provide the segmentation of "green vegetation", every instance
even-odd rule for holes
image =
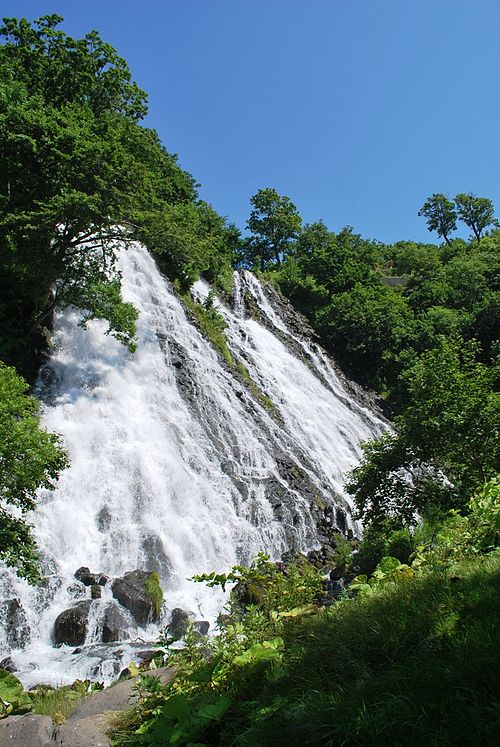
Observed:
[[[58,437],[43,430],[39,423],[39,402],[26,394],[28,386],[15,370],[0,363],[0,557],[7,565],[15,567],[19,575],[34,583],[39,580],[36,546],[30,527],[21,517],[35,506],[36,491],[41,487],[53,489],[55,479],[67,463],[66,455],[60,446]]]
[[[46,685],[40,685],[28,692],[24,691],[22,684],[12,673],[0,669],[0,719],[10,715],[18,715],[30,712],[38,714],[51,716],[55,724],[61,724],[71,715],[81,698],[98,690],[103,690],[103,685],[99,683],[93,683],[88,680],[77,680],[71,685],[56,688]]]
[[[160,584],[160,575],[156,572],[152,572],[144,583],[144,589],[151,600],[153,604],[155,615],[157,617],[159,616],[163,602],[163,591]]]
[[[500,664],[500,601],[499,508],[500,482],[489,482],[471,499],[467,516],[452,511],[444,522],[422,524],[413,536],[392,533],[391,546],[402,551],[406,562],[381,554],[371,576],[359,576],[331,607],[321,607],[322,576],[303,558],[287,566],[273,564],[261,554],[249,568],[236,567],[228,574],[207,574],[194,578],[211,586],[232,586],[227,615],[221,623],[221,634],[211,639],[200,638],[192,629],[187,635],[184,649],[171,651],[168,638],[160,642],[177,675],[170,685],[162,685],[155,677],[143,676],[137,686],[139,698],[113,735],[115,745],[185,745],[269,747],[292,745],[358,745],[407,744],[411,745],[496,744],[500,715],[498,710],[499,682],[496,673]],[[367,543],[372,545],[372,562],[376,557],[373,537],[367,538],[357,553],[341,547],[344,571],[350,572]]]
[[[193,300],[190,293],[181,293],[182,300],[192,315],[202,334],[209,340],[225,361],[232,369],[235,365],[234,360],[228,346],[224,332],[226,324],[222,316],[213,305],[213,296],[209,296],[205,304],[199,303]]]
[[[0,282],[0,333],[2,357],[28,375],[33,373],[33,354],[41,351],[45,344],[43,328],[56,304],[60,309],[69,304],[84,310],[83,324],[94,318],[107,318],[110,333],[134,349],[136,311],[120,297],[120,275],[116,265],[117,246],[138,239],[158,254],[160,267],[187,287],[204,271],[212,278],[227,278],[237,232],[197,196],[195,181],[162,146],[155,132],[137,124],[147,111],[145,93],[132,82],[126,62],[94,31],[77,41],[57,28],[62,18],[50,14],[31,24],[27,20],[5,19],[0,34],[0,127],[4,134],[0,146],[0,256],[2,271]]]

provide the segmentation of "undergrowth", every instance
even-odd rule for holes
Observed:
[[[206,640],[190,629],[183,650],[172,650],[168,637],[159,642],[177,677],[168,686],[151,676],[139,678],[136,705],[123,718],[113,737],[115,744],[192,747],[287,747],[353,745],[431,745],[496,745],[500,728],[500,573],[498,481],[491,481],[472,498],[468,517],[453,512],[437,526],[420,527],[419,538],[424,541],[408,556],[408,536],[400,534],[391,535],[392,546],[400,548],[404,558],[382,557],[371,577],[357,576],[330,607],[322,607],[324,596],[321,575],[303,558],[288,565],[271,563],[262,553],[249,568],[237,566],[228,574],[207,574],[194,578],[211,586],[232,586],[228,610],[218,635]],[[357,554],[349,556],[346,546],[341,565],[350,575]]]

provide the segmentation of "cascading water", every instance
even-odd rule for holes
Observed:
[[[64,645],[56,649],[52,642],[54,619],[90,592],[73,578],[80,565],[114,578],[134,569],[158,570],[165,593],[164,625],[169,610],[177,606],[193,612],[197,618],[213,619],[223,602],[219,595],[187,580],[193,574],[211,570],[224,571],[236,562],[247,562],[262,549],[277,559],[287,550],[307,550],[318,544],[318,515],[327,506],[335,506],[334,520],[341,528],[350,524],[348,502],[342,494],[342,476],[359,458],[359,442],[380,433],[386,424],[369,408],[351,397],[325,353],[291,328],[285,313],[250,273],[236,273],[233,308],[217,303],[227,323],[227,339],[240,373],[225,364],[186,316],[185,310],[145,249],[137,245],[120,255],[124,297],[139,309],[139,347],[134,355],[104,333],[104,325],[93,321],[86,332],[78,326],[79,315],[73,310],[57,314],[54,335],[54,353],[41,373],[38,387],[45,428],[61,434],[72,464],[61,476],[54,492],[41,492],[38,509],[31,518],[43,557],[46,585],[33,589],[5,569],[0,580],[4,624],[0,633],[0,658],[10,654],[24,683],[72,681],[79,676],[110,680],[135,656],[131,642],[102,644],[103,618],[114,601],[108,584],[90,606],[85,645],[77,649]],[[152,624],[138,634],[151,641],[159,632]],[[199,281],[193,291],[203,299],[208,295],[208,285]],[[138,636],[133,620],[122,638]],[[250,298],[254,318],[246,311]]]

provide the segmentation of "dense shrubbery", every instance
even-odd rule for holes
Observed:
[[[172,684],[164,685],[148,674],[137,682],[139,698],[114,735],[116,745],[213,745],[271,747],[294,745],[463,744],[495,744],[500,716],[496,707],[500,693],[496,669],[499,664],[500,630],[499,483],[497,479],[485,485],[470,501],[468,517],[454,511],[438,523],[427,522],[410,535],[407,530],[386,529],[378,537],[368,536],[350,559],[351,568],[365,561],[377,565],[370,577],[357,576],[349,589],[331,607],[321,608],[321,577],[304,559],[286,568],[274,565],[262,554],[248,570],[238,566],[228,574],[209,574],[195,578],[212,586],[233,584],[227,617],[223,620],[219,636],[204,640],[192,630],[187,634],[185,649],[171,651],[168,638],[162,642],[164,653],[177,672]],[[385,555],[388,548],[399,554],[399,559]]]

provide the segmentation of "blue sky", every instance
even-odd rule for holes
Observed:
[[[201,184],[200,195],[243,229],[250,210],[249,199],[259,188],[271,186],[292,199],[307,223],[322,218],[333,231],[349,224],[366,237],[390,242],[402,239],[434,240],[417,211],[432,192],[470,192],[493,199],[500,216],[499,160],[500,150],[500,2],[494,0],[145,0],[0,0],[0,15],[33,18],[55,11],[65,18],[63,29],[76,38],[94,28],[128,60],[134,79],[148,92],[150,112],[145,124],[157,129],[166,148],[179,155],[180,162]]]

